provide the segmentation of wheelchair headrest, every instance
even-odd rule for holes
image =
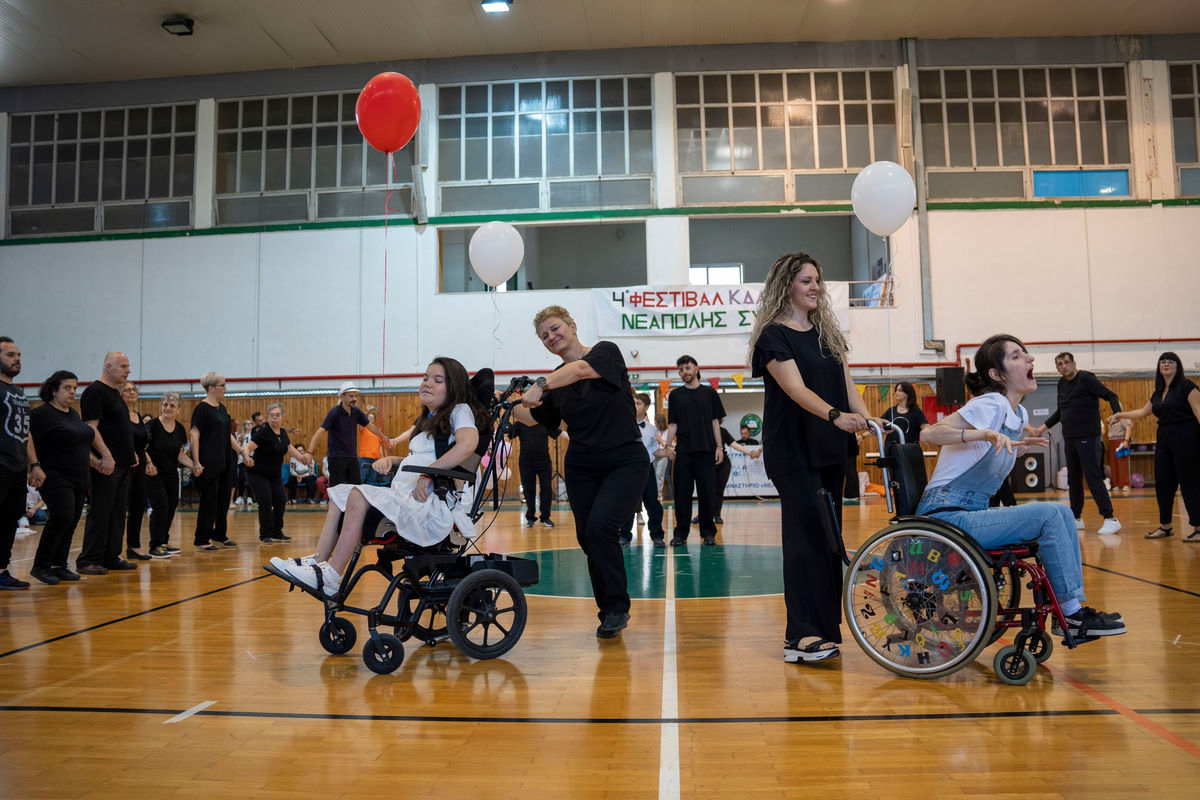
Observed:
[[[896,515],[909,516],[914,514],[927,482],[922,446],[916,442],[897,443],[893,442],[886,446],[886,457],[892,461],[891,486]]]

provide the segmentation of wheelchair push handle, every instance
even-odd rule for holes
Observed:
[[[891,485],[890,472],[885,455],[885,439],[886,435],[882,427],[872,419],[867,419],[868,429],[874,432],[878,445],[878,453],[880,454],[879,465],[882,470],[885,489],[884,493],[888,514],[894,513],[894,507],[890,489]],[[893,424],[886,425],[890,430],[898,435],[901,444],[905,443],[904,432]]]

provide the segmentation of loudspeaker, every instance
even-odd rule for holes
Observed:
[[[1015,493],[1024,493],[1043,492],[1047,489],[1046,476],[1046,454],[1039,452],[1030,452],[1018,457],[1015,465],[1010,475],[1010,485]]]
[[[943,367],[936,369],[936,388],[938,405],[944,406],[965,404],[966,400],[964,377],[964,370],[960,367]]]

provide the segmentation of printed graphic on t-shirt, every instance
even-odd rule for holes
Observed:
[[[6,406],[5,421],[5,433],[23,443],[27,441],[30,423],[28,400],[22,395],[10,392],[5,394],[4,401]]]

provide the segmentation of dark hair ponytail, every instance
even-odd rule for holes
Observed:
[[[964,378],[965,386],[974,397],[991,392],[1003,392],[1005,388],[1003,383],[992,378],[989,372],[994,369],[1002,375],[1006,342],[1012,342],[1025,351],[1026,347],[1018,338],[1007,334],[998,334],[990,337],[982,343],[975,354],[974,371],[967,373]]]

